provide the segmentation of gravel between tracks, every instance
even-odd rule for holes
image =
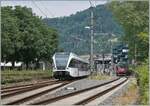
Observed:
[[[112,77],[112,79],[106,80],[107,79],[103,80],[95,80],[87,79],[87,78],[76,81],[61,88],[56,91],[49,93],[40,97],[35,99],[36,100],[32,100],[32,102],[29,102],[26,104],[31,103],[38,102],[44,100],[48,98],[51,98],[67,94],[80,90],[94,86],[99,85],[97,84],[102,84],[106,82],[111,80],[116,79],[116,77]],[[76,89],[71,89],[74,88]],[[68,88],[70,89],[67,89]]]

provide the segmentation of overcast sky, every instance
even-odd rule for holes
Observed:
[[[13,0],[11,1],[1,1],[1,5],[4,6],[12,6],[17,5],[26,6],[32,8],[33,12],[37,14],[35,15],[42,16],[43,18],[47,16],[49,18],[55,17],[68,16],[72,14],[74,14],[78,11],[81,11],[90,7],[90,4],[88,0],[87,1],[83,0],[85,1],[36,1],[34,0],[34,3],[33,0],[25,1],[20,1],[22,0],[18,1]],[[98,0],[96,1],[92,0],[94,1],[91,0],[94,5],[104,4],[108,1],[104,0]]]

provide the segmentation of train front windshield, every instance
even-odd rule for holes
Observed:
[[[69,57],[69,55],[65,54],[56,54],[55,56],[56,66],[58,70],[64,70],[66,68]]]
[[[123,68],[127,67],[125,63],[121,63],[117,65],[121,68]]]

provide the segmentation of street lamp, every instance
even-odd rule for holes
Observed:
[[[90,71],[93,72],[93,67],[94,69],[93,64],[94,64],[93,59],[93,44],[94,30],[94,22],[93,9],[94,7],[91,1],[89,0],[90,6],[91,4],[90,10],[91,8],[91,23],[90,27],[88,26],[84,28],[90,29],[91,33],[91,42],[90,45],[91,43],[90,49],[91,47],[90,54]]]
[[[86,29],[90,29],[90,27],[88,26],[83,27]]]
[[[93,30],[92,23],[90,28],[90,26],[85,26],[85,29],[90,29],[91,33],[91,34],[90,38],[91,36],[90,46],[91,44],[90,49],[90,71],[93,72],[93,62],[94,64],[93,59],[93,42],[94,44],[93,39],[93,33],[94,35]],[[93,17],[93,16],[92,15],[92,17]],[[92,21],[91,20],[91,22],[92,22]]]
[[[94,69],[93,64],[94,64],[93,59],[93,42],[94,30],[93,23],[94,25],[93,20],[94,20],[93,17],[93,6],[91,9],[91,26],[87,26],[84,28],[89,29],[90,29],[91,33],[91,37],[90,35],[91,39],[90,43],[91,41],[90,46],[90,71],[93,72],[93,67]]]

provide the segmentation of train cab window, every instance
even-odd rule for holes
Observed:
[[[55,56],[55,60],[56,64],[55,62],[57,69],[60,69],[61,70],[66,68],[69,57],[69,55],[65,54],[56,54]]]
[[[77,65],[77,61],[73,59],[72,59],[69,64],[69,67],[75,68]]]

